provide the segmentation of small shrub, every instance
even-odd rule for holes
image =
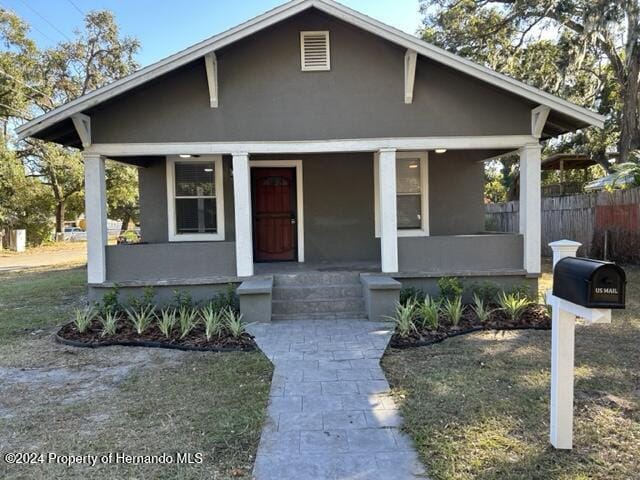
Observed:
[[[415,325],[416,307],[416,303],[414,300],[410,300],[404,305],[398,302],[396,305],[395,314],[391,317],[387,317],[395,323],[395,331],[398,336],[402,338],[407,338],[409,335],[417,330]]]
[[[183,306],[179,311],[178,315],[178,319],[180,327],[180,337],[181,339],[187,336],[195,326],[197,322],[197,311],[191,307]]]
[[[520,298],[527,299],[530,303],[534,303],[537,299],[537,291],[535,296],[530,285],[526,283],[521,283],[514,286],[508,290],[508,294],[517,296]]]
[[[172,304],[176,310],[180,310],[184,308],[190,309],[194,307],[193,301],[191,295],[187,292],[181,292],[175,289],[173,293]]]
[[[153,306],[147,306],[140,308],[134,308],[126,309],[126,313],[138,335],[141,335],[149,326],[154,316],[153,313]]]
[[[154,288],[152,286],[148,286],[143,289],[143,293],[142,300],[143,305],[148,306],[155,305],[155,297],[156,293]]]
[[[108,292],[103,296],[100,308],[102,314],[105,315],[110,312],[115,313],[119,312],[122,310],[121,306],[119,302],[119,288],[116,284],[115,286],[108,290]]]
[[[500,286],[493,282],[478,282],[480,283],[475,283],[471,286],[471,290],[475,299],[476,295],[485,305],[489,305],[496,304],[499,295],[501,291]]]
[[[209,304],[201,310],[200,315],[205,328],[205,335],[208,341],[214,336],[219,336],[223,333],[225,326],[225,310],[216,310],[212,304]],[[236,311],[230,308],[229,311]]]
[[[136,310],[141,310],[147,308],[151,308],[152,311],[155,310],[155,296],[156,294],[154,288],[150,286],[143,288],[143,295],[140,297],[129,297],[127,300],[127,304],[132,308]]]
[[[96,310],[92,307],[86,307],[83,309],[75,309],[75,316],[73,322],[75,326],[79,333],[84,333],[96,315]]]
[[[158,320],[158,327],[162,334],[168,339],[171,335],[172,331],[175,326],[177,320],[176,317],[176,312],[174,308],[169,307],[161,310],[157,320]]]
[[[472,308],[481,323],[486,323],[489,319],[491,315],[494,311],[488,307],[488,303],[481,297],[474,293],[473,298],[474,302]]]
[[[441,297],[446,300],[454,300],[459,297],[461,297],[464,289],[462,284],[458,278],[454,277],[441,277],[437,282],[440,292]]]
[[[498,299],[500,308],[505,312],[507,316],[511,321],[515,321],[519,320],[521,316],[529,305],[533,302],[527,297],[523,297],[516,293],[501,293]]]
[[[439,324],[440,302],[427,295],[421,303],[417,304],[417,308],[418,316],[420,317],[422,326],[429,328],[434,330],[438,328]]]
[[[457,326],[462,316],[463,311],[463,307],[461,295],[452,299],[446,298],[443,303],[442,309],[444,313],[447,317],[450,322],[453,326]]]
[[[118,319],[118,314],[114,312],[106,312],[101,318],[102,329],[101,336],[115,335],[117,329]]]
[[[229,309],[239,313],[239,298],[236,292],[236,287],[232,284],[228,284],[226,292],[217,294],[218,295],[214,296],[210,303],[215,311],[219,311]]]
[[[242,336],[246,331],[246,326],[242,319],[243,315],[231,309],[228,309],[223,312],[225,322],[225,326],[231,337],[238,338]]]
[[[425,292],[421,289],[414,287],[405,287],[407,288],[402,288],[400,292],[400,296],[399,300],[400,304],[405,305],[411,301],[422,302],[425,298]]]

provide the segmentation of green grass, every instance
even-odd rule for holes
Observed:
[[[68,322],[73,316],[73,311],[85,301],[86,289],[86,269],[78,267],[72,268],[63,266],[37,269],[8,273],[0,273],[0,339],[7,340],[13,339],[17,336],[36,330]]]
[[[50,478],[83,479],[88,478],[249,479],[265,415],[273,366],[261,352],[207,353],[119,347],[84,349],[63,346],[55,343],[50,334],[61,324],[71,320],[74,307],[85,304],[85,269],[59,268],[0,275],[0,375],[0,444],[3,452],[16,451],[97,454],[121,452],[132,455],[153,455],[183,453],[202,453],[203,463],[187,465],[103,465],[91,468],[80,466],[69,468],[51,465],[11,466],[0,460],[0,478]]]
[[[612,325],[578,326],[576,333],[576,364],[574,450],[570,451],[554,451],[548,443],[550,360],[550,333],[537,331],[493,333],[484,332],[451,339],[438,345],[392,352],[384,357],[383,364],[405,419],[405,429],[414,440],[431,478],[440,479],[640,479],[640,269],[628,267],[627,311],[615,313]],[[549,286],[551,277],[547,271],[540,285]]]

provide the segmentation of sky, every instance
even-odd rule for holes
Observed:
[[[73,37],[73,31],[82,25],[83,12],[100,9],[108,9],[114,13],[123,34],[134,36],[140,40],[142,47],[137,59],[141,66],[147,65],[243,22],[281,4],[285,0],[0,0],[0,6],[17,13],[32,26],[31,36],[42,48]],[[340,0],[343,4],[411,34],[415,34],[420,25],[419,0]]]

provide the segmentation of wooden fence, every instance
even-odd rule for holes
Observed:
[[[552,256],[548,243],[560,239],[568,239],[577,241],[583,244],[578,254],[599,258],[608,258],[614,261],[640,263],[640,188],[560,197],[542,198],[542,256]],[[519,228],[519,201],[487,205],[485,210],[487,231],[517,232]]]

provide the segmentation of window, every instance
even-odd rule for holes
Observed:
[[[329,31],[302,31],[300,35],[301,61],[301,67],[302,71],[326,71],[330,70],[330,54]]]
[[[193,241],[224,240],[224,219],[222,177],[222,161],[220,156],[210,156],[193,158],[175,158],[171,157],[167,159],[168,218],[170,241]]]
[[[396,191],[398,236],[429,236],[428,207],[428,165],[426,152],[396,152]],[[380,237],[379,220],[379,196],[378,173],[378,159],[376,155],[374,164],[375,186],[375,229],[376,237]]]
[[[422,214],[421,201],[421,180],[420,157],[414,158],[402,158],[396,160],[397,201],[397,219],[398,229],[420,229],[422,226],[421,218]]]

